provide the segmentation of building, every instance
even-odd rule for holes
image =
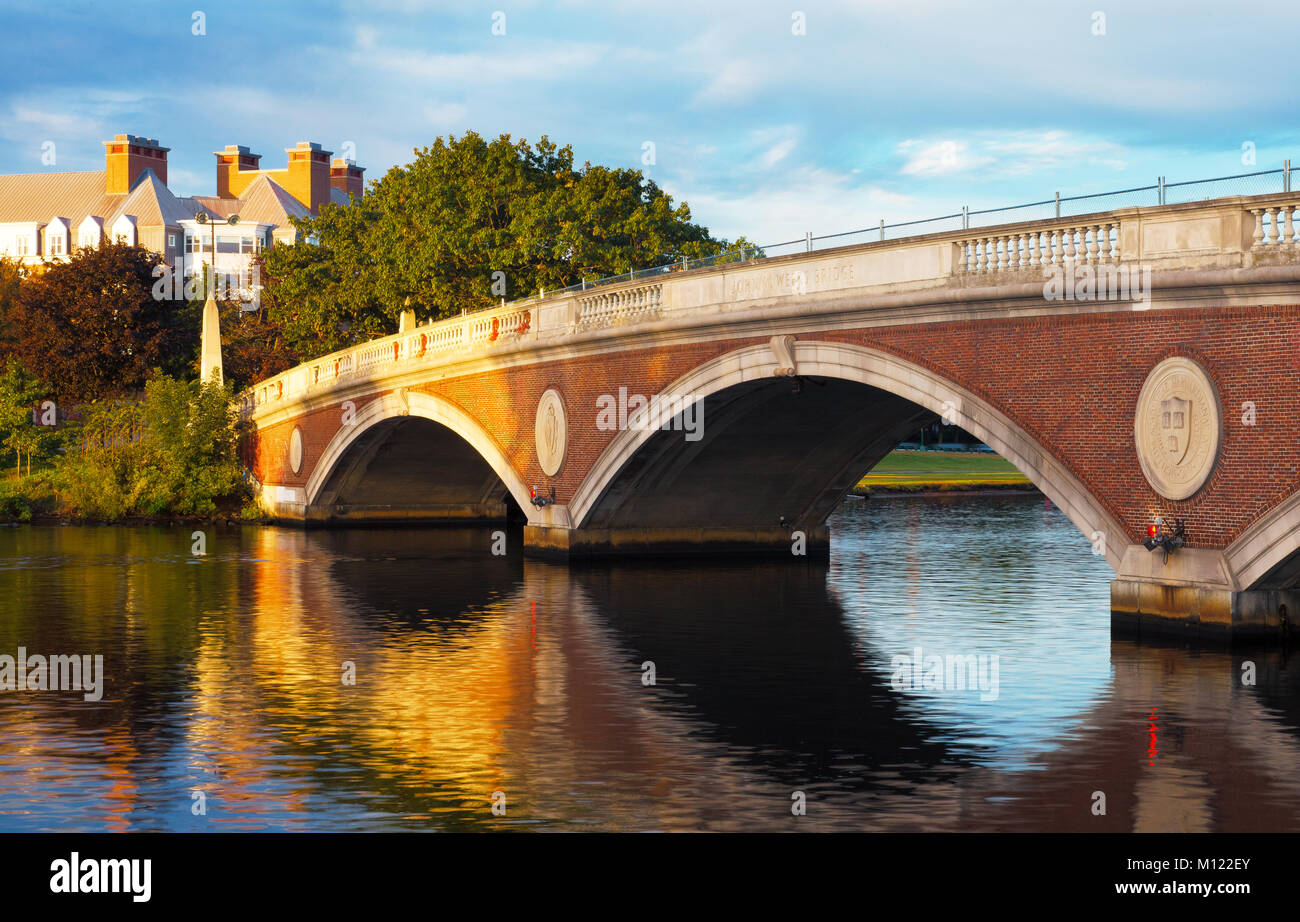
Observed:
[[[316,215],[324,204],[347,204],[351,195],[362,195],[364,170],[352,161],[334,157],[315,142],[301,142],[286,151],[288,164],[282,169],[260,169],[260,156],[237,144],[217,152],[216,196],[177,196],[167,187],[167,155],[170,150],[152,139],[120,134],[105,144],[105,169],[97,171],[0,175],[0,254],[33,265],[68,259],[76,247],[98,246],[106,240],[120,240],[153,250],[185,277],[199,273],[203,266],[214,265],[223,281],[243,297],[253,297],[257,287],[252,270],[252,256],[277,243],[294,242],[296,233],[290,219]]]

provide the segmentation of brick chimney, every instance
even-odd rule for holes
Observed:
[[[139,137],[127,134],[117,134],[112,141],[104,142],[106,149],[106,173],[105,190],[107,194],[125,194],[129,191],[141,173],[146,169],[151,169],[163,184],[167,184],[167,154],[170,149],[161,146],[157,140]]]
[[[257,175],[261,155],[252,153],[248,147],[241,145],[227,145],[224,151],[213,152],[217,158],[217,197],[222,198],[238,197]],[[242,172],[251,175],[241,176]]]
[[[288,163],[284,188],[314,214],[318,213],[320,206],[330,201],[331,174],[330,159],[333,152],[323,150],[318,143],[303,141],[293,148],[287,148]]]
[[[331,160],[330,183],[331,187],[360,198],[363,192],[364,184],[363,176],[365,169],[356,165],[354,161],[341,158],[335,158]]]

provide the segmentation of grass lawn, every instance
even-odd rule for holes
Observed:
[[[863,493],[873,488],[880,489],[913,491],[930,490],[957,490],[969,488],[1027,488],[1030,481],[1009,462],[997,455],[984,453],[902,451],[896,450],[887,455],[874,469],[862,478],[854,492]]]

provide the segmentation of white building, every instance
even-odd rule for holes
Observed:
[[[276,243],[292,243],[297,235],[290,219],[313,216],[326,204],[348,204],[351,195],[362,195],[364,170],[351,161],[333,158],[316,143],[304,142],[286,150],[289,162],[284,170],[260,170],[260,156],[237,144],[217,153],[217,196],[177,197],[167,187],[167,152],[156,140],[121,134],[106,144],[105,170],[99,171],[0,175],[0,255],[32,265],[68,259],[75,248],[100,246],[104,241],[117,239],[153,250],[185,277],[213,264],[230,288],[250,297],[257,285],[252,276],[253,256]],[[227,223],[232,214],[238,223]]]

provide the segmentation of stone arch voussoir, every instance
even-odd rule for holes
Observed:
[[[834,378],[861,383],[896,395],[944,416],[976,436],[1017,467],[1097,546],[1100,534],[1105,559],[1117,572],[1129,539],[1124,530],[1081,481],[1008,416],[968,390],[922,366],[873,348],[835,342],[803,340],[795,342],[793,351],[798,375]],[[748,381],[771,378],[780,366],[771,346],[764,344],[744,348],[722,355],[686,373],[664,389],[663,394],[703,398]],[[600,455],[568,505],[573,527],[581,527],[600,497],[642,445],[652,437],[657,427],[636,425],[649,410],[639,410]]]

